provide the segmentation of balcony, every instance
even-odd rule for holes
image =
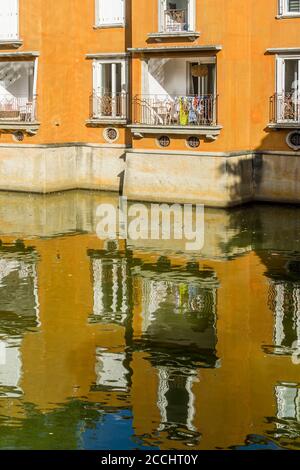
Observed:
[[[136,96],[133,100],[133,124],[130,126],[134,133],[140,132],[141,134],[148,133],[162,133],[204,135],[213,140],[220,132],[221,128],[217,122],[217,109],[218,97],[213,95],[187,96],[153,95],[145,95],[141,96]]]
[[[26,97],[18,97],[7,94],[8,95],[0,95],[0,130],[16,131],[18,130],[27,132],[30,134],[35,134],[39,126],[39,124],[36,119],[36,107],[37,97],[35,96],[30,100]]]
[[[180,37],[181,38],[186,38],[193,41],[201,35],[193,30],[196,28],[190,24],[189,19],[189,11],[186,7],[185,9],[168,9],[160,11],[160,31],[158,32],[148,34],[148,37],[157,41],[158,42],[162,41],[163,39]]]
[[[164,32],[183,32],[188,30],[188,15],[187,10],[181,10],[169,9],[171,10],[166,10],[164,13]]]
[[[300,123],[300,95],[297,91],[289,93],[274,94],[270,99],[270,123],[269,127],[274,128],[290,128],[299,127]]]
[[[90,98],[90,117],[87,123],[88,125],[107,124],[127,124],[128,108],[128,95],[125,91],[120,93],[107,93],[103,94],[93,93]]]

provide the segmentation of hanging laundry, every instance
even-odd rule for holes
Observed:
[[[186,98],[180,98],[180,113],[179,117],[180,125],[184,126],[188,125],[189,119],[189,110],[187,100]]]
[[[197,106],[193,105],[195,104],[195,98],[188,98],[189,106],[189,124],[197,124],[198,119],[197,118]]]

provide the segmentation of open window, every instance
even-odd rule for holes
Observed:
[[[276,109],[275,112],[275,117],[277,122],[300,122],[300,116],[300,57],[292,56],[285,57],[277,57],[277,93],[274,101]]]
[[[0,121],[16,121],[31,122],[35,121],[36,101],[36,61],[9,61],[5,62],[0,62]]]
[[[93,66],[93,86],[92,109],[92,118],[94,119],[119,120],[126,119],[127,111],[127,65],[125,60],[121,59],[112,59],[110,60],[95,60]]]
[[[191,31],[195,31],[195,0],[159,0],[159,32],[175,33],[179,33]]]

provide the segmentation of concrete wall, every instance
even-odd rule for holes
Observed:
[[[124,148],[120,147],[111,148],[107,147],[80,145],[58,146],[48,147],[44,146],[0,147],[0,190],[23,191],[30,192],[47,193],[78,188],[87,189],[95,189],[113,191],[118,191],[120,184],[120,175],[124,169]]]
[[[0,145],[0,190],[48,193],[73,189],[84,189],[121,192],[131,200],[151,201],[156,202],[200,203],[214,207],[226,207],[235,206],[252,200],[295,203],[300,203],[300,160],[298,152],[252,154],[251,152],[226,154],[225,153],[207,154],[199,152],[167,152],[161,151],[137,152],[122,146],[109,147],[92,144],[87,145],[79,144],[44,146],[10,146]]]

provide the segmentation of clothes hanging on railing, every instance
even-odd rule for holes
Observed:
[[[180,124],[180,125],[184,126],[188,125],[189,119],[189,106],[187,100],[187,98],[180,98],[179,102],[180,106],[179,120]]]

